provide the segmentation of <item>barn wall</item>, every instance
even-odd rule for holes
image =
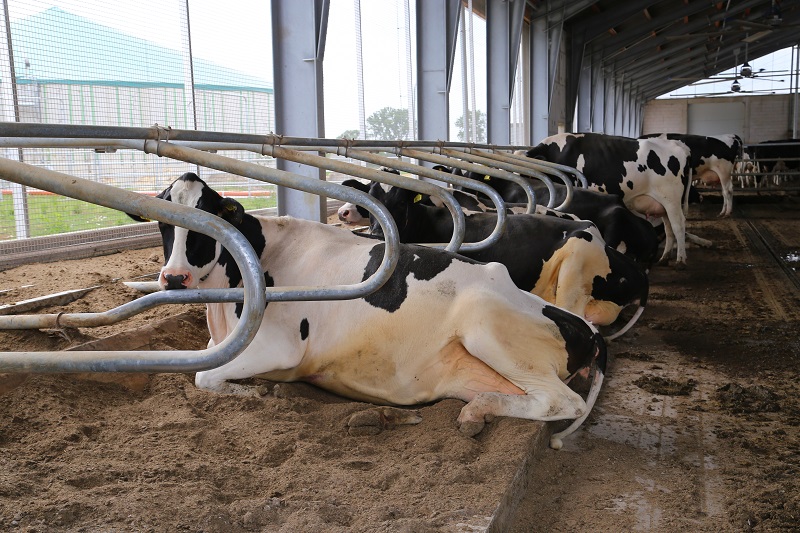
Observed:
[[[677,132],[682,133],[686,131],[688,127],[688,106],[686,100],[655,100],[650,102],[645,106],[644,119],[642,134],[665,132]]]
[[[688,129],[688,105],[700,103],[705,104],[743,102],[745,106],[744,143],[755,143],[773,139],[791,138],[791,95],[782,95],[744,96],[736,97],[668,99],[652,100],[645,105],[644,122],[642,134],[664,132],[686,133]]]

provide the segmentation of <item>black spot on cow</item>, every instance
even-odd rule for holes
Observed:
[[[667,171],[666,167],[662,163],[660,158],[654,150],[650,150],[650,151],[647,157],[647,163],[648,167],[661,176],[665,176]]]
[[[378,290],[363,298],[366,302],[375,307],[391,312],[398,310],[406,299],[408,294],[408,276],[413,275],[415,280],[430,281],[447,268],[455,261],[459,261],[470,264],[477,264],[477,262],[451,253],[419,246],[407,245],[401,245],[400,255],[398,264],[388,281]],[[370,258],[365,268],[362,282],[376,272],[383,258],[385,245],[381,243],[373,247],[369,252]]]
[[[647,275],[640,265],[627,259],[623,254],[607,246],[606,253],[609,263],[610,271],[605,277],[595,276],[592,287],[592,297],[598,300],[609,301],[621,306],[638,300],[640,306],[645,306],[648,298],[649,286]]]
[[[630,180],[626,182],[626,186],[627,185],[629,189],[633,190],[634,186],[633,182]]]
[[[598,368],[604,373],[606,366],[606,347],[601,335],[592,331],[590,327],[578,316],[554,306],[546,305],[542,311],[543,315],[553,321],[557,326],[565,342],[568,355],[567,370],[571,374],[590,364],[597,353]]]
[[[254,217],[250,215],[244,215],[240,224],[237,225],[237,229],[242,233],[254,249],[256,256],[260,258],[265,248],[266,240],[259,221]],[[225,268],[226,275],[229,281],[229,287],[237,287],[242,279],[241,273],[235,261],[229,252],[223,248],[218,263]]]
[[[639,172],[644,172],[647,170],[647,166],[642,164],[639,164],[638,167],[637,166]]]
[[[274,287],[274,280],[268,272],[264,272],[265,287]],[[235,304],[235,313],[237,318],[241,318],[243,308],[243,304],[244,303],[240,302]],[[265,304],[265,309],[269,306],[269,300]]]
[[[668,160],[667,166],[674,175],[678,175],[678,174],[681,169],[681,164],[678,158],[674,156],[670,156]]]
[[[309,332],[309,323],[307,319],[308,318],[303,318],[300,324],[300,330],[301,340],[304,340],[308,338]]]

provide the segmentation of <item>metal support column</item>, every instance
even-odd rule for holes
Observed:
[[[546,17],[540,17],[532,20],[531,40],[530,44],[531,52],[530,75],[532,79],[531,84],[531,114],[530,123],[532,144],[537,144],[549,135],[549,86],[548,22]]]
[[[324,137],[323,63],[329,6],[329,0],[272,0],[272,22],[276,129],[280,134],[313,137]],[[279,186],[278,191],[278,214],[318,221],[326,220],[326,200],[322,197]],[[281,160],[277,161],[279,169],[324,181],[326,173],[321,169]]]
[[[522,20],[525,4],[524,0],[488,0],[486,4],[487,28],[487,99],[488,103],[487,122],[487,135],[489,143],[510,144],[511,103],[522,27]]]
[[[614,127],[614,120],[616,96],[615,94],[616,90],[615,80],[611,77],[605,77],[605,96],[604,133],[612,135],[616,134]]]
[[[8,0],[3,0],[3,8],[0,12],[0,68],[0,106],[2,114],[0,120],[7,122],[19,122],[19,108],[12,43],[8,10]],[[16,239],[30,238],[30,225],[27,198],[27,188],[23,185],[11,181],[11,186]],[[14,160],[23,161],[23,154],[22,149],[7,149],[0,152],[3,157]]]
[[[587,61],[587,64],[581,69],[580,74],[578,90],[578,100],[576,125],[573,131],[580,132],[587,132],[592,131],[592,93],[593,71],[591,63]],[[566,118],[570,120],[571,116]]]
[[[592,120],[591,124],[592,128],[591,131],[598,133],[605,133],[605,126],[604,122],[605,116],[605,82],[604,73],[602,67],[598,66],[592,69],[592,112],[591,110]]]
[[[417,42],[417,107],[418,137],[422,139],[447,141],[449,137],[449,92],[455,53],[455,47],[461,0],[417,0],[416,7]]]

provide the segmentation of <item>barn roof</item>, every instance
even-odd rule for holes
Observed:
[[[568,90],[572,99],[577,95],[577,82],[581,69],[589,65],[602,68],[606,74],[629,86],[631,91],[647,100],[708,77],[800,42],[800,1],[796,0],[565,0],[528,0],[528,18],[547,16],[551,20],[563,18],[569,59]]]
[[[116,30],[58,8],[54,7],[11,23],[12,40],[16,73],[21,82],[35,80],[41,83],[79,83],[144,86],[184,86],[184,64],[181,52]],[[197,88],[212,88],[269,91],[273,90],[271,82],[195,57],[193,64],[195,84]]]

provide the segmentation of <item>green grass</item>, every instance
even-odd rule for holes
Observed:
[[[28,195],[28,206],[31,237],[36,237],[76,231],[111,227],[134,223],[125,213],[77,200],[53,195]],[[16,239],[13,203],[10,195],[0,195],[0,240]],[[275,196],[270,197],[236,198],[246,209],[276,207]]]

